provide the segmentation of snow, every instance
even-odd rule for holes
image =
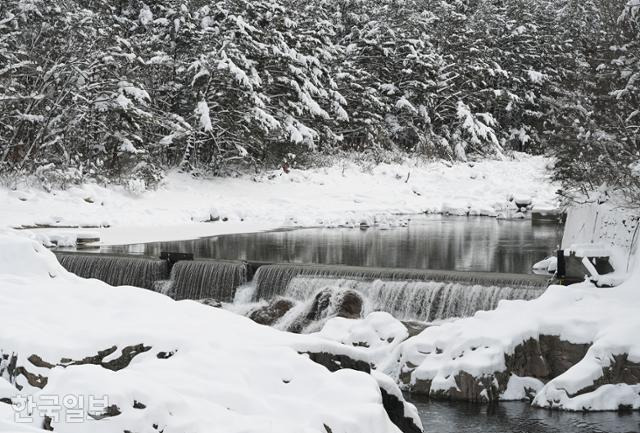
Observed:
[[[259,231],[291,226],[337,226],[348,221],[383,220],[391,223],[403,214],[432,213],[447,213],[496,216],[512,205],[507,197],[520,196],[530,197],[536,206],[551,208],[558,206],[555,192],[559,187],[550,180],[546,167],[549,159],[516,154],[515,158],[502,161],[486,160],[472,164],[462,163],[428,162],[410,159],[400,163],[382,163],[371,167],[344,160],[327,167],[310,169],[272,170],[255,175],[221,178],[197,178],[172,171],[157,189],[135,195],[125,187],[112,185],[104,186],[92,183],[49,192],[24,182],[17,185],[16,190],[0,186],[0,227],[31,227],[42,225],[62,227],[83,226],[99,234],[104,245],[187,239],[223,234]],[[47,234],[59,235],[82,230],[57,228],[46,230]],[[221,218],[216,222],[210,222],[210,208],[216,208]]]
[[[204,99],[198,102],[196,110],[195,109],[195,114],[199,116],[199,124],[201,129],[207,132],[212,130],[212,123],[210,117],[210,112],[208,104]]]
[[[528,70],[527,73],[529,78],[531,82],[538,84],[542,83],[547,77],[545,74],[537,71],[532,70]]]
[[[84,402],[107,396],[108,405],[116,405],[120,414],[100,420],[88,417],[87,412],[100,413],[85,404],[79,413],[84,422],[67,422],[75,405],[61,410],[59,422],[52,421],[56,432],[75,432],[154,431],[151,425],[157,425],[159,431],[221,432],[259,432],[326,433],[325,425],[335,432],[389,433],[399,431],[391,422],[382,405],[380,383],[393,394],[399,393],[389,379],[352,370],[341,370],[333,373],[298,352],[323,351],[358,357],[359,351],[322,338],[283,333],[227,311],[191,301],[176,301],[155,292],[132,287],[112,287],[97,280],[85,280],[68,273],[57,262],[54,255],[38,243],[13,234],[0,234],[0,285],[2,329],[0,336],[0,354],[18,354],[18,365],[35,374],[49,378],[43,389],[32,386],[20,375],[15,379],[22,396],[33,396],[36,402],[43,403],[45,397],[72,395]],[[150,348],[136,355],[126,367],[114,370],[95,364],[37,367],[26,359],[34,353],[53,365],[63,358],[80,360],[114,346],[118,349],[109,359],[114,360],[126,346],[140,345]],[[0,403],[0,430],[19,431],[42,425],[43,415],[37,409],[29,426],[11,424],[14,414]],[[0,368],[0,393],[12,392],[6,381],[7,371]],[[405,412],[416,414],[412,406],[405,404]],[[171,353],[170,358],[157,356],[160,352]]]
[[[372,369],[371,375],[377,382],[379,387],[389,394],[394,396],[402,402],[404,398],[400,389],[396,383],[388,376]],[[422,425],[420,417],[416,407],[412,404],[404,403],[404,417],[411,419],[415,425],[420,426]]]
[[[557,257],[553,256],[544,259],[536,263],[532,266],[532,270],[536,273],[547,274],[552,274],[556,272],[557,268]]]
[[[402,323],[386,312],[372,312],[363,319],[349,319],[338,317],[328,320],[319,332],[311,335],[337,342],[350,346],[362,348],[373,369],[371,373],[378,383],[378,385],[388,393],[395,396],[399,399],[403,400],[402,392],[396,383],[387,375],[375,369],[378,363],[383,360],[392,350],[408,337],[408,331]],[[414,406],[409,404],[404,404],[404,416],[412,419],[416,425],[420,425],[420,418]]]
[[[394,348],[407,338],[409,334],[405,326],[398,320],[388,313],[379,311],[370,313],[363,319],[349,319],[338,317],[328,320],[319,333],[311,334],[330,340],[351,346],[367,348],[367,353],[372,363],[376,365]]]
[[[123,137],[121,139],[121,143],[119,149],[120,152],[129,153],[133,154],[144,153],[144,150],[140,150],[136,148],[132,142],[128,139]]]
[[[472,317],[449,322],[428,328],[420,334],[400,344],[387,360],[384,370],[397,378],[402,368],[407,369],[409,365],[417,366],[411,373],[411,382],[432,380],[431,391],[446,391],[455,384],[454,376],[463,371],[478,377],[505,371],[505,354],[513,354],[515,347],[532,338],[537,340],[540,335],[555,336],[566,342],[590,345],[586,354],[578,363],[540,387],[530,380],[522,378],[510,380],[504,399],[521,398],[524,387],[537,389],[534,405],[567,410],[615,410],[621,405],[640,409],[639,385],[611,384],[589,389],[595,381],[603,377],[603,370],[612,365],[614,356],[626,354],[628,362],[640,363],[640,339],[637,331],[640,327],[640,317],[637,313],[637,307],[640,303],[640,266],[636,266],[634,272],[623,284],[613,288],[598,288],[587,282],[568,286],[550,286],[542,296],[532,301],[501,301],[496,310],[477,313]]]
[[[147,103],[151,99],[147,91],[138,87],[137,87],[130,83],[125,81],[120,81],[118,85],[123,95],[127,95],[131,97],[137,101],[143,104]]]
[[[140,10],[139,15],[139,19],[141,24],[145,26],[149,24],[149,23],[153,21],[153,15],[150,9],[147,5],[144,5],[142,9]]]
[[[527,400],[529,392],[537,392],[544,386],[543,382],[535,378],[529,377],[520,377],[514,374],[512,374],[509,380],[506,390],[500,395],[500,399],[504,401],[521,400]]]

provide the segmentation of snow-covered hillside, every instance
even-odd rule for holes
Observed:
[[[85,280],[68,273],[58,264],[53,254],[37,243],[18,236],[0,234],[0,431],[21,431],[22,426],[54,428],[56,432],[201,432],[384,433],[401,431],[390,419],[384,398],[403,398],[389,378],[346,369],[332,372],[299,353],[331,353],[358,357],[363,351],[316,337],[288,334],[254,323],[246,318],[192,301],[176,301],[157,293],[132,287],[113,287],[96,280]],[[404,404],[404,416],[419,426],[414,406]],[[31,411],[18,403],[20,397],[33,398],[36,405]],[[28,422],[19,426],[12,423],[16,416]]]
[[[231,178],[198,179],[179,173],[170,174],[158,190],[135,194],[120,187],[104,187],[93,184],[50,192],[18,185],[16,190],[0,187],[0,225],[13,227],[43,225],[62,226],[111,226],[107,229],[97,229],[105,244],[111,244],[195,238],[202,236],[265,230],[285,226],[314,226],[357,225],[362,221],[394,224],[394,215],[427,212],[441,212],[495,216],[514,209],[513,198],[532,199],[534,207],[547,208],[557,206],[555,192],[559,186],[550,181],[547,158],[516,154],[513,160],[487,160],[471,163],[422,162],[408,159],[404,164],[381,164],[369,169],[347,162],[326,168],[268,172],[260,175]]]

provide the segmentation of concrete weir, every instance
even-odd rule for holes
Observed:
[[[115,286],[128,285],[161,291],[171,295],[176,299],[194,299],[213,298],[219,301],[232,302],[236,288],[247,282],[247,263],[240,261],[206,260],[180,260],[175,262],[146,256],[126,255],[117,255],[98,253],[55,252],[59,262],[69,271],[85,278],[96,278]]]
[[[56,256],[63,267],[76,275],[86,278],[96,278],[114,286],[123,285],[130,285],[149,289],[153,289],[156,281],[165,280],[170,276],[167,262],[154,257],[92,253],[55,252]]]
[[[494,309],[502,299],[532,299],[540,295],[549,282],[546,276],[533,275],[474,272],[301,264],[272,264],[268,263],[203,259],[193,260],[191,256],[164,254],[164,259],[142,256],[93,253],[56,252],[60,263],[68,270],[82,277],[100,279],[112,285],[132,285],[162,292],[178,300],[211,298],[223,302],[232,302],[237,288],[251,281],[255,288],[254,301],[284,297],[300,302],[311,302],[320,291],[356,291],[363,299],[367,311],[387,311],[399,319],[428,321],[473,315],[476,311]]]
[[[272,264],[259,267],[254,278],[256,287],[255,296],[256,300],[263,299],[270,299],[275,296],[284,294],[290,282],[297,276],[318,277],[328,277],[367,281],[383,280],[402,281],[418,281],[427,282],[432,281],[458,283],[470,285],[539,289],[547,288],[548,284],[548,277],[530,274],[518,274],[437,270],[428,270],[393,268],[379,268],[332,265],[298,264]]]
[[[197,299],[212,298],[218,301],[227,302],[233,301],[236,288],[247,283],[247,263],[239,261],[204,260],[194,260],[190,261],[178,261],[172,267],[170,280],[171,288],[175,299]]]
[[[495,309],[501,300],[529,300],[540,296],[548,284],[546,276],[472,272],[334,266],[278,264],[259,267],[254,279],[256,288],[254,300],[282,297],[309,304],[320,292],[344,293],[348,291],[355,292],[363,299],[364,313],[375,311],[385,311],[402,320],[433,321],[456,317],[468,317],[478,311]]]

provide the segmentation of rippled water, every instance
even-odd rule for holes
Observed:
[[[640,432],[640,412],[634,412],[626,414],[620,414],[613,412],[585,413],[559,412],[533,408],[528,403],[518,402],[506,402],[493,406],[487,406],[468,403],[452,402],[440,402],[413,400],[419,411],[425,433],[611,433],[617,433]]]
[[[245,234],[229,235],[193,240],[104,247],[103,251],[125,253],[141,253],[157,256],[163,251],[188,252],[202,258],[235,259],[274,262],[285,262],[350,265],[360,266],[458,270],[518,273],[529,273],[532,264],[552,253],[559,243],[562,235],[561,227],[552,224],[534,225],[529,221],[507,221],[484,217],[423,216],[412,216],[407,226],[383,230],[374,227],[364,230],[357,228],[312,228]]]

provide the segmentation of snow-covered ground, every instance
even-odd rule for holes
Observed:
[[[427,162],[409,159],[402,164],[380,164],[368,169],[348,161],[325,168],[268,172],[253,176],[245,175],[233,178],[196,179],[183,173],[170,173],[158,190],[134,194],[121,187],[90,184],[50,192],[18,182],[16,190],[0,186],[0,227],[19,227],[40,225],[109,227],[88,230],[98,232],[104,244],[116,244],[185,239],[231,233],[259,231],[287,226],[316,226],[357,225],[362,221],[394,224],[394,215],[427,212],[442,212],[496,216],[514,209],[515,205],[510,199],[532,200],[534,208],[557,208],[556,190],[559,186],[550,181],[550,174],[546,169],[550,161],[543,157],[515,154],[513,158],[504,161],[488,160],[470,163]],[[77,233],[78,229],[56,229],[47,233]]]
[[[193,301],[175,301],[158,293],[132,287],[112,287],[96,280],[85,280],[68,273],[57,262],[53,254],[36,242],[17,236],[0,234],[0,421],[0,431],[17,431],[29,427],[39,428],[46,424],[43,411],[50,410],[51,426],[59,432],[198,432],[387,433],[400,431],[391,421],[383,406],[380,388],[397,397],[402,395],[391,380],[377,373],[372,375],[352,370],[331,372],[298,352],[323,352],[362,356],[362,350],[318,337],[283,333],[227,311],[206,306]],[[35,407],[21,411],[21,403],[14,407],[1,400],[13,397],[15,405],[19,396],[34,398]],[[405,415],[420,424],[413,406],[405,404]],[[16,415],[26,423],[18,425],[13,423]]]

